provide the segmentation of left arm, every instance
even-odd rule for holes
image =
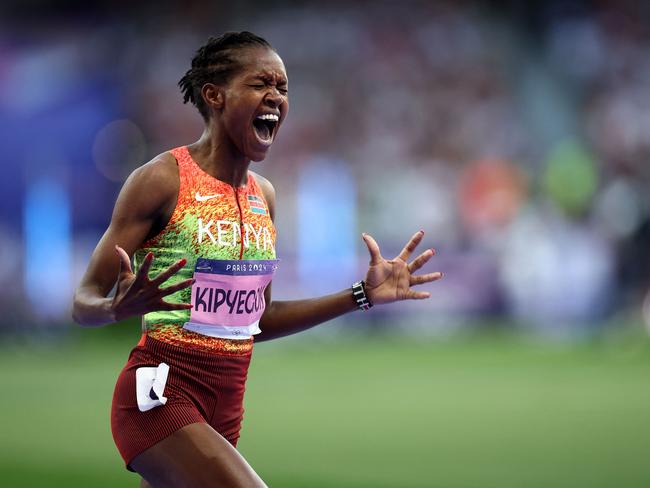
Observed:
[[[442,277],[442,273],[438,272],[419,275],[414,275],[434,254],[433,249],[427,249],[411,262],[407,262],[411,254],[422,240],[424,232],[419,230],[410,240],[396,258],[388,260],[381,256],[380,250],[374,239],[368,234],[362,235],[370,254],[370,263],[365,280],[367,297],[373,305],[377,305],[401,300],[429,298],[430,293],[413,291],[410,286],[436,281]],[[337,293],[317,298],[291,301],[272,301],[270,283],[265,292],[266,308],[260,320],[261,333],[255,336],[255,342],[278,338],[296,333],[350,312],[358,310],[358,306],[353,298],[351,288]],[[272,220],[275,214],[275,192],[269,181],[258,176],[257,180],[265,196]]]
[[[266,309],[260,320],[261,333],[255,336],[255,342],[273,339],[297,333],[347,313],[359,309],[352,298],[351,290],[344,290],[338,293],[317,298],[289,301],[271,301],[271,283],[265,291]]]

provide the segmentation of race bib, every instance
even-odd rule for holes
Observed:
[[[277,267],[278,260],[214,260],[199,257],[195,266],[194,276],[195,282],[192,287],[190,321],[184,324],[183,328],[208,336],[232,339],[246,339],[260,332],[259,321],[265,309],[264,291],[270,282]]]

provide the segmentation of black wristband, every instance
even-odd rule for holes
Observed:
[[[366,311],[370,309],[373,305],[368,298],[365,291],[365,283],[362,279],[361,281],[356,282],[352,285],[352,289],[353,297],[356,303],[361,310]]]

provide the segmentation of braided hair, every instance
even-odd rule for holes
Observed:
[[[260,46],[273,49],[271,45],[264,39],[248,31],[240,32],[227,32],[218,37],[210,37],[205,45],[199,48],[192,60],[191,67],[180,80],[178,84],[183,95],[183,103],[191,102],[196,107],[207,122],[209,115],[208,109],[201,93],[202,87],[207,83],[224,84],[242,68],[235,55],[235,51],[242,48]]]

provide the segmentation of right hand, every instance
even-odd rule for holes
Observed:
[[[153,279],[149,279],[148,273],[152,262],[154,258],[152,252],[146,255],[137,273],[133,273],[129,256],[124,249],[116,245],[115,249],[120,259],[120,267],[115,295],[112,300],[111,309],[116,321],[137,315],[143,315],[150,312],[165,310],[185,310],[193,308],[191,304],[183,303],[169,303],[163,300],[164,297],[191,286],[195,280],[189,279],[161,289],[161,285],[185,266],[186,260],[182,259],[173,264]]]

